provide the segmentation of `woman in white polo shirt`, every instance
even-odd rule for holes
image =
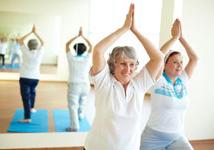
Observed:
[[[176,19],[171,30],[172,38],[168,41],[162,46],[161,51],[165,56],[165,63],[164,67],[162,75],[161,77],[150,90],[151,92],[151,114],[149,120],[145,129],[142,135],[141,142],[141,150],[191,150],[193,149],[191,145],[185,136],[184,131],[184,120],[185,110],[187,109],[188,101],[187,85],[188,81],[191,77],[196,66],[198,58],[196,54],[184,38],[182,34],[181,25],[180,20]],[[178,39],[183,47],[184,47],[189,58],[189,60],[185,68],[183,65],[183,59],[180,52],[176,51],[169,51],[170,48]]]
[[[43,44],[43,42],[41,38],[36,32],[35,26],[33,26],[32,31],[27,34],[21,38],[19,40],[22,52],[22,58],[23,60],[20,71],[20,77],[19,81],[20,85],[20,90],[24,108],[24,119],[19,122],[30,123],[31,121],[31,112],[35,112],[34,106],[36,95],[36,86],[38,85],[39,81],[40,70],[40,66],[43,54],[42,48]],[[37,38],[37,39],[32,39],[29,40],[26,47],[24,42],[29,35],[34,34]],[[38,39],[40,41],[39,42],[36,40]]]
[[[89,76],[89,72],[91,64],[91,56],[92,46],[88,39],[84,36],[82,31],[82,27],[80,27],[79,34],[73,38],[69,40],[66,44],[66,53],[69,69],[68,90],[67,94],[68,106],[70,114],[70,126],[65,130],[68,132],[74,132],[79,131],[80,128],[79,121],[85,117],[84,111],[85,103],[86,103],[88,94],[90,90]],[[74,41],[78,38],[82,38],[85,42],[85,43],[74,43]],[[75,52],[72,54],[70,47],[71,44],[73,44],[73,49],[71,49]],[[88,49],[85,44],[86,43],[88,45]]]
[[[140,146],[140,138],[142,111],[143,100],[145,92],[154,84],[154,80],[157,76],[159,70],[163,61],[163,54],[155,48],[152,43],[137,30],[134,23],[134,4],[131,4],[124,25],[98,43],[95,47],[93,53],[93,64],[90,72],[95,88],[95,102],[96,112],[92,127],[87,136],[85,144],[85,150],[139,150]],[[109,47],[124,34],[130,30],[136,36],[145,49],[150,59],[148,62],[134,78],[133,74],[136,69],[138,62],[135,50],[132,47],[128,46],[115,47],[111,53],[107,62],[105,60],[104,54]]]

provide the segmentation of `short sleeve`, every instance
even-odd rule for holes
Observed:
[[[139,87],[145,91],[149,90],[150,86],[151,88],[153,84],[154,86],[155,81],[153,80],[146,67],[144,67],[134,78],[134,80]]]
[[[107,84],[104,84],[110,80],[110,72],[107,64],[105,64],[105,66],[100,72],[95,75],[92,75],[91,69],[90,72],[90,78],[92,81],[92,82],[95,86],[95,88],[100,89]]]

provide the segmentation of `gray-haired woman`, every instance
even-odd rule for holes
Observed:
[[[19,40],[22,52],[22,58],[23,60],[20,71],[20,80],[19,78],[21,97],[22,95],[22,100],[24,108],[24,119],[19,122],[30,123],[31,121],[31,112],[35,112],[34,106],[36,95],[36,86],[38,85],[39,81],[40,70],[40,66],[43,54],[43,52],[41,49],[43,45],[43,41],[39,35],[36,32],[35,26],[33,26],[32,31],[27,34],[21,38]],[[27,44],[27,46],[25,46],[24,42],[29,35],[33,34],[38,38],[36,39],[30,39]]]
[[[162,53],[155,48],[148,39],[143,36],[135,27],[134,22],[134,4],[131,4],[124,25],[120,28],[99,42],[95,47],[93,53],[93,64],[90,72],[92,77],[93,82],[95,85],[95,98],[96,112],[91,131],[88,134],[85,145],[86,150],[138,150],[140,147],[140,130],[142,114],[141,113],[143,102],[143,98],[146,90],[152,86],[157,76],[157,74],[160,69],[163,58]],[[134,49],[128,46],[116,47],[112,52],[108,61],[108,66],[105,60],[104,54],[107,49],[128,30],[131,30],[141,43],[145,49],[150,58],[149,62],[145,65],[137,75],[133,78],[133,74],[136,69],[138,62],[136,53]]]

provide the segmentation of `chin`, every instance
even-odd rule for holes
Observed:
[[[176,76],[180,76],[182,73],[183,72],[178,72],[177,71]]]

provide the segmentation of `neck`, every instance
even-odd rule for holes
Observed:
[[[165,73],[169,79],[170,79],[173,84],[175,83],[176,79],[177,78],[169,73],[165,72]]]

